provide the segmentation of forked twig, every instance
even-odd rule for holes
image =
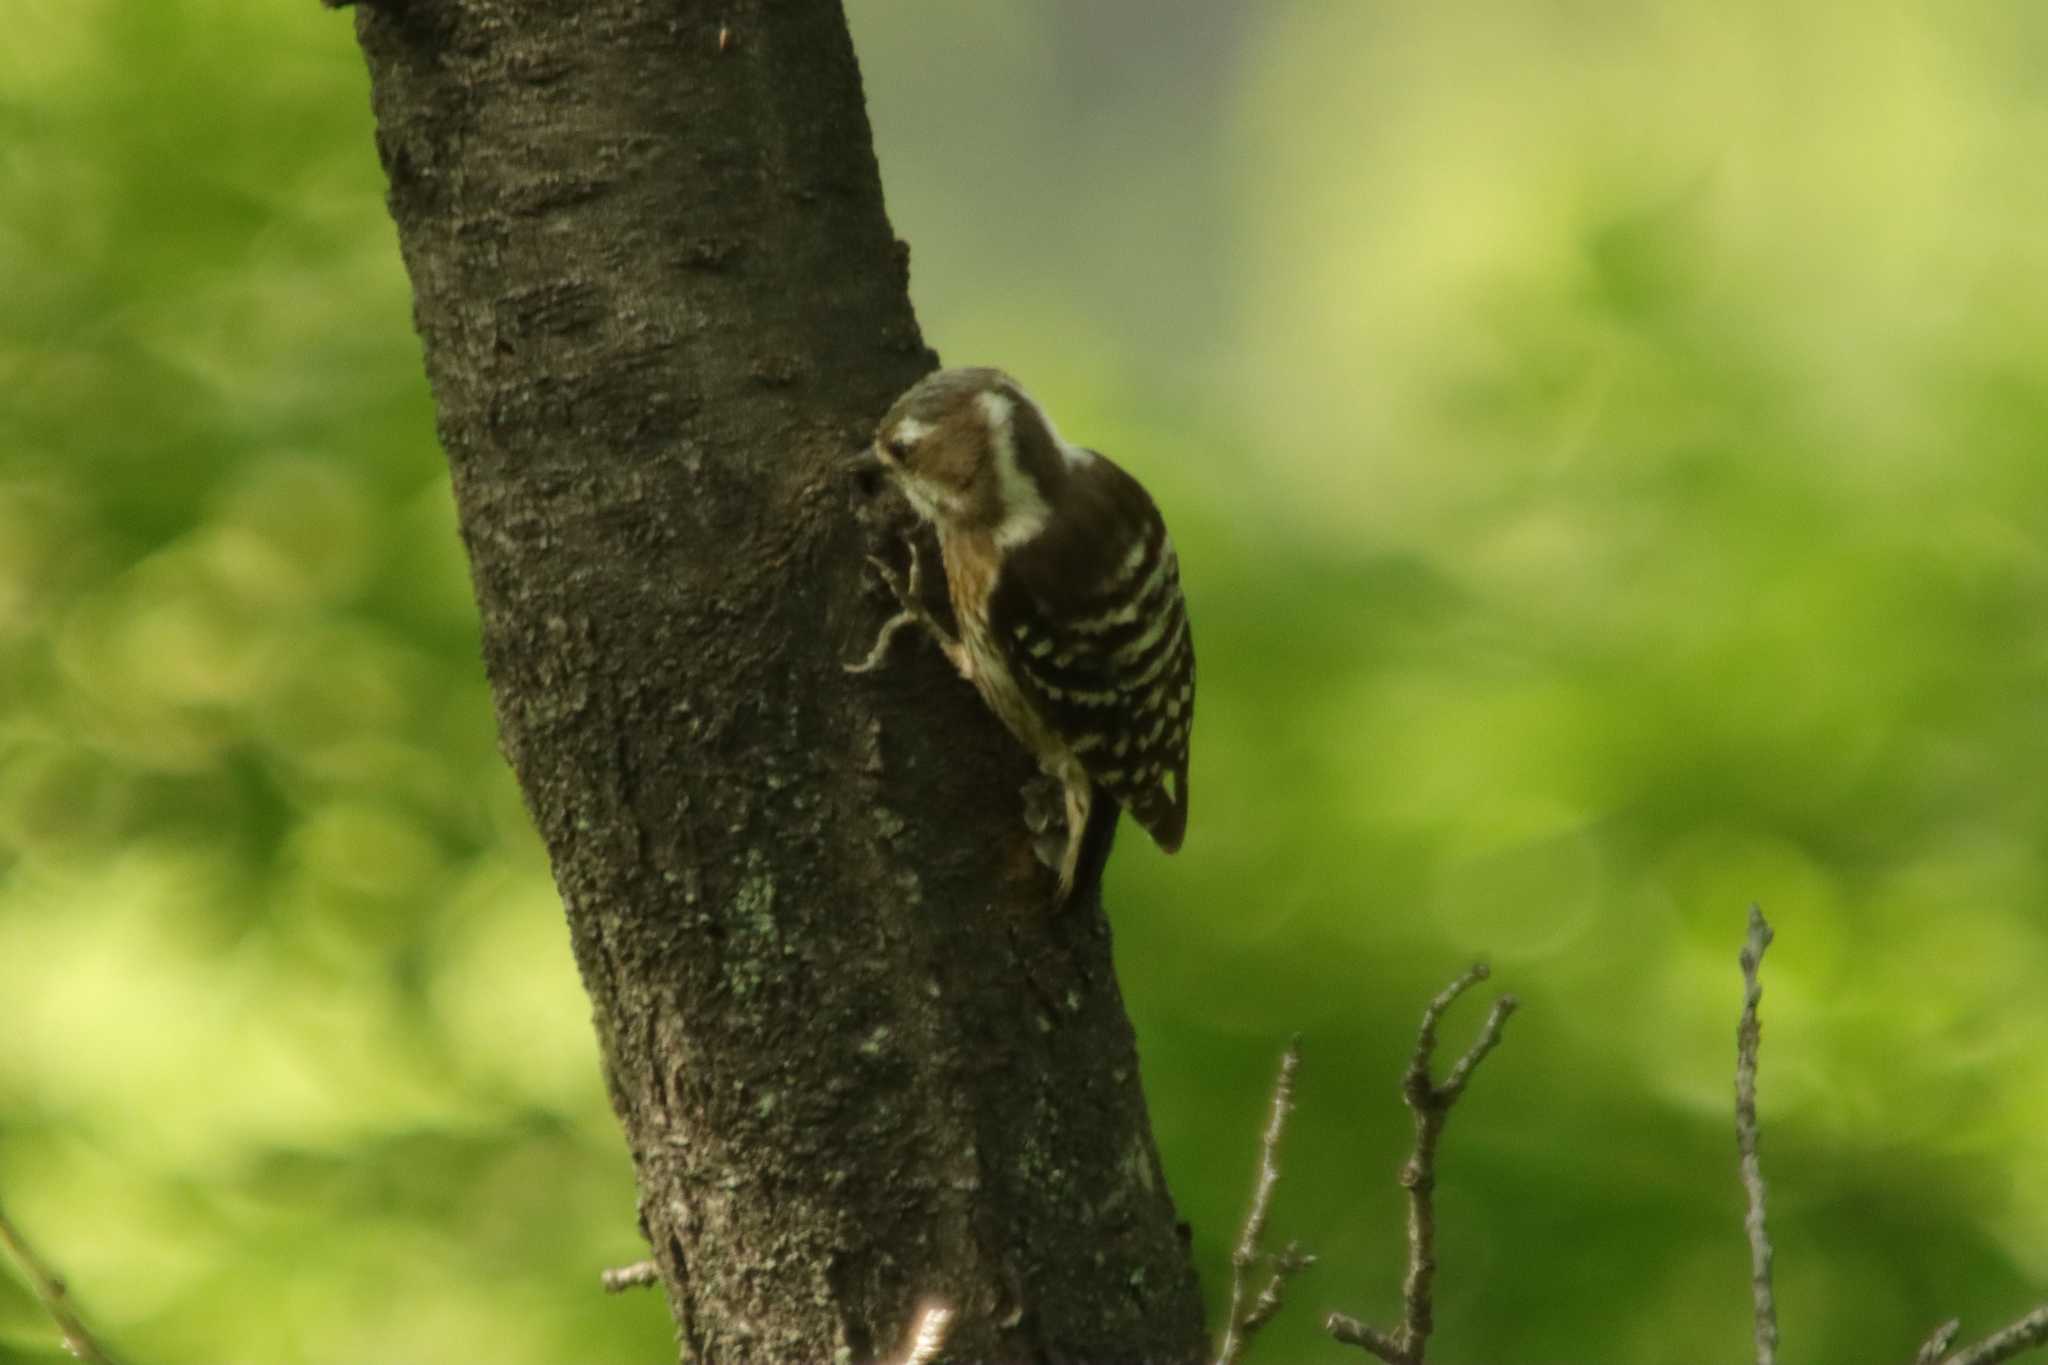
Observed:
[[[1452,1067],[1442,1084],[1431,1081],[1430,1068],[1437,1045],[1437,1026],[1444,1012],[1463,994],[1490,974],[1485,963],[1477,963],[1438,994],[1425,1010],[1416,1045],[1403,1080],[1402,1094],[1414,1117],[1415,1146],[1399,1178],[1409,1195],[1408,1262],[1403,1287],[1403,1318],[1399,1327],[1388,1333],[1344,1314],[1330,1313],[1324,1327],[1337,1340],[1361,1347],[1391,1365],[1423,1365],[1429,1336],[1433,1330],[1433,1285],[1437,1270],[1434,1196],[1437,1152],[1447,1117],[1479,1064],[1499,1045],[1506,1020],[1519,1005],[1514,996],[1502,995],[1495,1002],[1477,1039]]]
[[[1270,1257],[1260,1249],[1273,1195],[1280,1176],[1277,1157],[1293,1107],[1293,1087],[1300,1060],[1300,1037],[1292,1038],[1283,1053],[1273,1091],[1268,1123],[1262,1139],[1260,1162],[1251,1204],[1232,1257],[1231,1298],[1225,1333],[1216,1358],[1216,1365],[1236,1365],[1253,1338],[1276,1315],[1282,1305],[1287,1280],[1314,1263],[1314,1257],[1292,1242]],[[1247,1305],[1247,1274],[1255,1264],[1269,1259],[1273,1270],[1261,1292]]]

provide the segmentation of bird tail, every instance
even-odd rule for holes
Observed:
[[[1119,803],[1098,783],[1094,790],[1081,850],[1076,863],[1075,883],[1069,898],[1069,904],[1099,893],[1099,884],[1111,852],[1121,811]]]

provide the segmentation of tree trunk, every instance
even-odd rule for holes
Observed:
[[[879,675],[845,676],[891,608],[862,559],[898,551],[899,511],[846,471],[887,402],[932,364],[907,300],[907,252],[887,227],[855,61],[837,0],[594,0],[377,0],[358,9],[383,162],[475,584],[501,738],[551,858],[685,1360],[868,1360],[897,1348],[924,1301],[956,1309],[947,1355],[974,1359],[1192,1360],[1203,1352],[1199,1295],[1157,1160],[1099,905],[1049,912],[1051,880],[1031,857],[1017,792],[1030,763],[932,649],[906,636]]]

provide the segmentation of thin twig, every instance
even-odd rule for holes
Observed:
[[[1477,1042],[1457,1061],[1443,1086],[1433,1085],[1428,1072],[1436,1046],[1435,1028],[1442,1014],[1460,995],[1489,974],[1485,963],[1479,963],[1443,991],[1428,1007],[1403,1087],[1404,1097],[1414,1113],[1416,1145],[1400,1179],[1410,1194],[1409,1240],[1410,1258],[1403,1289],[1404,1319],[1399,1335],[1412,1365],[1421,1365],[1428,1336],[1433,1332],[1433,1284],[1436,1272],[1434,1195],[1436,1154],[1448,1113],[1462,1093],[1474,1069],[1498,1043],[1506,1019],[1517,1005],[1513,997],[1502,997],[1495,1004]]]
[[[601,1284],[606,1293],[617,1294],[631,1289],[651,1286],[659,1281],[659,1269],[655,1261],[648,1259],[625,1266],[607,1269],[601,1272]]]
[[[1286,1280],[1313,1263],[1315,1258],[1292,1242],[1272,1260],[1273,1271],[1261,1293],[1247,1306],[1247,1274],[1253,1266],[1268,1257],[1260,1250],[1273,1194],[1280,1176],[1278,1154],[1293,1107],[1294,1083],[1300,1060],[1300,1036],[1293,1037],[1283,1052],[1274,1086],[1268,1122],[1262,1140],[1260,1161],[1252,1201],[1232,1258],[1231,1298],[1224,1336],[1216,1358],[1216,1365],[1235,1365],[1255,1335],[1273,1318],[1283,1303]]]
[[[1429,1336],[1433,1331],[1433,1285],[1437,1270],[1434,1196],[1437,1150],[1450,1111],[1460,1097],[1477,1067],[1499,1044],[1506,1021],[1519,1004],[1513,995],[1498,997],[1473,1045],[1454,1064],[1441,1085],[1431,1081],[1430,1070],[1437,1044],[1437,1027],[1445,1011],[1464,993],[1490,975],[1487,965],[1479,962],[1441,991],[1427,1006],[1402,1087],[1403,1098],[1414,1116],[1415,1150],[1401,1171],[1400,1182],[1409,1193],[1408,1260],[1403,1286],[1403,1323],[1387,1333],[1346,1315],[1331,1313],[1324,1326],[1336,1340],[1361,1347],[1391,1365],[1423,1365]]]
[[[1745,1226],[1751,1251],[1756,1365],[1774,1365],[1779,1336],[1772,1284],[1773,1250],[1766,1223],[1766,1190],[1758,1157],[1758,1125],[1756,1111],[1756,1082],[1760,1029],[1758,1007],[1762,991],[1759,976],[1760,963],[1774,936],[1759,907],[1751,905],[1747,935],[1739,958],[1745,986],[1744,1002],[1738,1026],[1735,1111],[1740,1175],[1747,1199]]]
[[[1318,1259],[1297,1242],[1291,1241],[1272,1257],[1272,1272],[1267,1283],[1244,1316],[1241,1327],[1242,1340],[1248,1346],[1252,1338],[1275,1317],[1283,1305],[1286,1285],[1293,1276],[1314,1265]]]
[[[1745,1226],[1751,1251],[1757,1365],[1774,1365],[1779,1336],[1772,1282],[1773,1247],[1767,1229],[1765,1184],[1758,1159],[1759,1127],[1756,1112],[1756,1080],[1761,1027],[1758,1012],[1761,995],[1760,964],[1775,935],[1758,906],[1751,905],[1745,942],[1739,959],[1744,981],[1744,1002],[1738,1026],[1738,1052],[1736,1076],[1736,1124],[1741,1177],[1747,1199]],[[2048,1305],[2043,1305],[1980,1343],[1948,1355],[1961,1324],[1952,1318],[1935,1329],[1916,1353],[1915,1365],[1998,1365],[2032,1348],[2048,1344]]]
[[[1331,1312],[1326,1318],[1325,1329],[1336,1340],[1342,1343],[1359,1346],[1391,1365],[1402,1365],[1408,1358],[1401,1344],[1392,1336],[1359,1320],[1340,1313]]]
[[[2012,1324],[1975,1345],[1947,1358],[1943,1365],[1998,1365],[2032,1348],[2048,1344],[2048,1305],[2043,1305]]]
[[[117,1358],[91,1332],[73,1309],[64,1280],[40,1258],[15,1225],[0,1207],[0,1243],[5,1245],[60,1333],[64,1347],[75,1358],[90,1365],[117,1365]]]
[[[1951,1319],[1936,1328],[1922,1345],[1915,1359],[1915,1365],[1939,1365],[1951,1346],[1960,1328],[1960,1320]]]

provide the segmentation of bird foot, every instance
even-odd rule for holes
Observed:
[[[958,665],[962,651],[957,639],[939,623],[924,604],[922,554],[917,540],[908,539],[909,557],[908,576],[899,576],[893,567],[879,556],[869,555],[866,559],[899,603],[899,611],[883,624],[869,653],[859,663],[843,664],[845,671],[857,675],[875,671],[884,661],[895,636],[906,626],[919,626],[937,642],[947,657]]]
[[[1031,832],[1034,854],[1045,867],[1056,870],[1060,867],[1067,840],[1065,797],[1062,783],[1050,774],[1041,773],[1025,783],[1022,789],[1026,827]]]

